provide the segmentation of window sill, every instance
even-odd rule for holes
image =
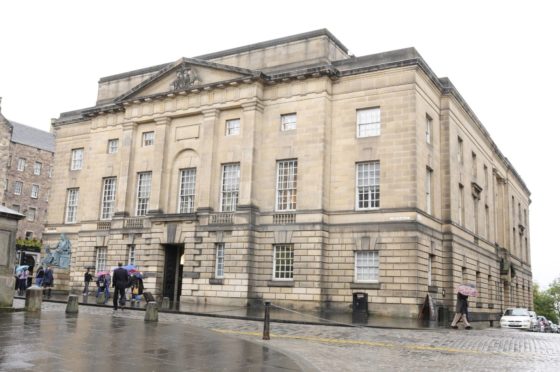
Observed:
[[[212,285],[223,285],[224,283],[224,279],[222,278],[210,278],[209,280],[209,284]]]
[[[282,281],[278,281],[272,280],[267,282],[268,287],[294,287],[295,285],[294,281],[292,280]]]
[[[353,282],[355,283],[350,283],[350,288],[353,289],[380,289],[381,285],[381,283],[359,283]]]

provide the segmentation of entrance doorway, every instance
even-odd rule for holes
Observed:
[[[181,257],[184,252],[184,244],[165,244],[163,245],[165,252],[164,274],[163,285],[163,297],[168,297],[170,301],[175,302],[179,300],[181,294],[183,270],[183,266],[181,262]]]

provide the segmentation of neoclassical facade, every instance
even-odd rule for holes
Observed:
[[[65,286],[75,291],[80,288],[85,267],[109,268],[121,261],[138,265],[144,274],[146,287],[157,295],[184,302],[244,305],[265,300],[293,308],[349,310],[354,292],[367,292],[370,313],[415,317],[428,293],[441,308],[453,308],[455,287],[462,282],[477,283],[481,296],[471,303],[473,316],[491,317],[509,305],[532,306],[529,230],[529,190],[448,78],[438,78],[414,48],[358,57],[349,55],[346,47],[327,30],[319,30],[101,78],[96,106],[61,114],[52,124],[56,136],[55,181],[50,202],[60,208],[49,208],[46,238],[54,242],[64,232],[72,241],[71,271]]]

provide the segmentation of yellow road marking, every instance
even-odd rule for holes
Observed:
[[[482,354],[513,355],[519,356],[521,353],[493,352],[489,352],[466,349],[451,348],[438,346],[420,345],[402,345],[385,342],[378,342],[362,340],[347,340],[328,338],[324,338],[312,336],[302,336],[284,335],[270,334],[270,338],[295,339],[334,344],[358,345],[391,348],[403,348],[413,350],[436,351],[455,353]],[[261,337],[263,332],[257,332],[241,331],[221,329],[213,329],[213,331],[225,334],[230,334],[250,336]]]

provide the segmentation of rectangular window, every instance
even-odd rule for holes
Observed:
[[[33,237],[33,232],[31,231],[26,231],[25,234],[25,239],[27,240],[31,240]]]
[[[215,268],[215,277],[218,278],[223,278],[224,276],[224,243],[216,243],[215,245],[216,249]]]
[[[113,217],[115,201],[116,197],[116,177],[109,177],[103,179],[102,200],[101,209],[101,213],[100,220],[106,220],[110,219]]]
[[[15,181],[14,186],[14,194],[17,195],[21,195],[23,187],[23,183],[20,181]]]
[[[26,215],[27,217],[27,221],[31,221],[31,222],[35,221],[36,213],[36,209],[34,208],[28,208]]]
[[[233,164],[227,164],[222,166],[222,176],[221,199],[221,204],[220,202],[222,212],[230,212],[235,211],[237,206],[239,193],[240,175],[240,166],[238,162]]]
[[[433,263],[435,259],[435,256],[430,254],[428,258],[428,277],[427,275],[428,282],[428,286],[432,286],[433,284]]]
[[[241,134],[240,133],[240,119],[234,119],[230,120],[226,120],[226,136],[237,135]]]
[[[180,172],[179,198],[178,203],[178,213],[193,213],[194,211],[195,188],[196,180],[196,168],[189,168],[187,169],[181,169]]]
[[[292,211],[296,210],[297,194],[297,160],[283,160],[277,162],[277,184],[276,207],[277,211]]]
[[[490,221],[489,210],[489,206],[487,205],[485,205],[485,235],[487,239],[490,239]]]
[[[20,205],[12,205],[12,209],[17,212],[20,212]]]
[[[464,188],[462,184],[459,184],[458,206],[458,213],[459,225],[463,226],[464,222]]]
[[[39,192],[39,185],[34,184],[32,185],[31,194],[31,198],[38,198]]]
[[[431,144],[432,143],[432,139],[433,133],[432,135],[433,127],[432,129],[433,123],[433,121],[431,117],[427,115],[426,116],[426,134],[425,132],[426,138],[426,142],[427,144]]]
[[[104,271],[107,269],[107,247],[96,247],[95,250],[96,261],[95,265],[96,267],[95,272]]]
[[[26,163],[26,159],[22,158],[18,158],[17,163],[17,171],[24,171],[25,169]]]
[[[371,108],[367,109],[361,109],[357,110],[357,137],[360,138],[365,137],[376,136],[380,135],[380,126],[381,122],[380,117],[380,108]]]
[[[473,151],[472,154],[472,174],[475,179],[477,176],[477,156]]]
[[[4,182],[4,190],[8,190],[8,179],[5,179]]]
[[[459,164],[462,164],[463,162],[463,141],[461,137],[458,137],[458,144],[457,153],[457,157]]]
[[[484,167],[484,187],[488,195],[489,189],[488,191],[489,185],[489,181],[488,168],[485,164]]]
[[[154,144],[155,133],[152,131],[148,131],[150,132],[143,132],[142,137],[142,147],[151,146]]]
[[[357,163],[356,168],[356,205],[357,209],[370,209],[379,208],[380,202],[380,165],[379,161],[372,161],[374,162]]]
[[[52,178],[54,170],[55,169],[51,166],[49,169],[48,176],[50,178]]]
[[[285,114],[281,115],[281,131],[285,131],[294,130],[296,129],[297,116],[295,112],[290,114]]]
[[[135,246],[134,244],[130,244],[128,245],[127,246],[127,261],[129,265],[135,265]]]
[[[355,282],[377,282],[379,279],[379,262],[378,251],[355,251]]]
[[[73,149],[71,152],[71,170],[81,170],[83,165],[83,155],[84,149],[82,148],[78,148],[80,149]]]
[[[109,154],[112,154],[117,153],[118,149],[119,140],[117,139],[110,139],[108,142],[108,146],[107,150]]]
[[[432,176],[433,172],[431,168],[426,168],[425,190],[426,213],[431,214],[432,212]]]
[[[491,275],[488,275],[488,291],[489,295],[488,295],[490,303],[494,304],[493,303],[494,297],[494,289],[493,291],[494,285]]]
[[[473,197],[473,207],[474,211],[475,229],[475,234],[478,235],[479,233],[479,201],[478,197],[474,196]]]
[[[34,165],[34,175],[40,175],[41,173],[42,167],[42,163],[38,162],[35,162]]]
[[[151,182],[152,172],[144,172],[138,173],[137,190],[137,197],[136,216],[142,216],[146,215],[148,210],[151,191]]]
[[[273,280],[293,280],[293,270],[294,254],[294,250],[292,245],[275,245],[274,248],[273,276]]]
[[[77,220],[77,211],[79,195],[79,188],[72,188],[67,190],[67,199],[66,216],[65,223],[75,223]]]

